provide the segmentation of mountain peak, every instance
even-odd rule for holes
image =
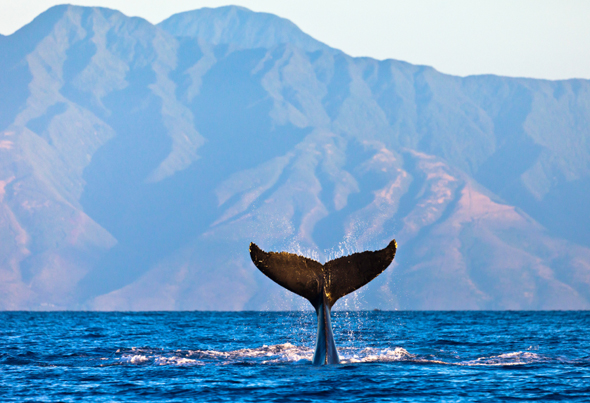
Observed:
[[[244,48],[268,48],[285,43],[291,43],[306,51],[314,51],[328,48],[326,45],[314,39],[299,29],[295,24],[288,20],[269,13],[255,12],[246,8],[237,6],[225,6],[217,8],[204,8],[176,14],[158,24],[159,27],[177,37],[197,37],[213,44],[232,44]]]

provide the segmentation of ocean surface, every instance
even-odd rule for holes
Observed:
[[[342,364],[318,367],[311,366],[316,328],[315,313],[307,312],[166,312],[132,313],[56,312],[0,312],[0,401],[72,402],[77,401],[107,402],[182,401],[265,401],[289,402],[334,401],[372,402],[377,401],[590,401],[590,312],[332,312],[335,338]]]

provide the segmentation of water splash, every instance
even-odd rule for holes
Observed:
[[[118,350],[113,358],[105,358],[110,362],[103,365],[137,365],[176,366],[250,364],[310,364],[313,356],[313,348],[285,343],[249,349],[242,349],[231,351],[201,350],[182,350],[166,351],[161,349],[135,348]],[[463,360],[451,361],[433,356],[423,356],[411,353],[402,347],[382,348],[370,348],[343,347],[338,349],[342,364],[379,363],[404,362],[427,364],[462,366],[482,366],[486,367],[527,365],[550,361],[550,358],[534,353],[520,351],[481,357],[471,360]]]
[[[141,348],[119,349],[110,364],[155,365],[172,365],[176,366],[217,364],[222,365],[245,363],[258,364],[278,363],[282,362],[286,363],[311,362],[313,352],[311,348],[294,345],[290,343],[281,344],[249,349],[241,349],[233,351],[201,350],[178,350],[168,351],[160,349]]]

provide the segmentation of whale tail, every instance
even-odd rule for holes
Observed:
[[[366,251],[335,259],[322,264],[314,260],[294,254],[283,252],[266,252],[262,250],[254,243],[250,243],[250,255],[254,264],[261,272],[281,286],[307,299],[314,307],[318,316],[318,334],[314,359],[314,364],[330,364],[339,362],[338,357],[334,343],[330,321],[330,313],[331,309],[338,299],[364,286],[384,271],[394,259],[397,248],[396,240],[392,240],[386,248],[376,251]]]

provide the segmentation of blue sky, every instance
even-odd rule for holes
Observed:
[[[289,19],[310,35],[353,56],[368,56],[379,59],[391,58],[435,67],[439,71],[455,75],[492,74],[552,79],[590,78],[590,0],[456,0],[452,1],[430,0],[415,0],[411,1],[383,0],[362,1],[354,0],[238,0],[231,1],[209,0],[74,0],[73,4],[114,8],[130,16],[139,16],[156,23],[175,13],[199,8],[236,4],[258,11],[270,12]],[[0,33],[7,35],[29,22],[37,15],[53,5],[64,3],[56,0],[0,0]]]

